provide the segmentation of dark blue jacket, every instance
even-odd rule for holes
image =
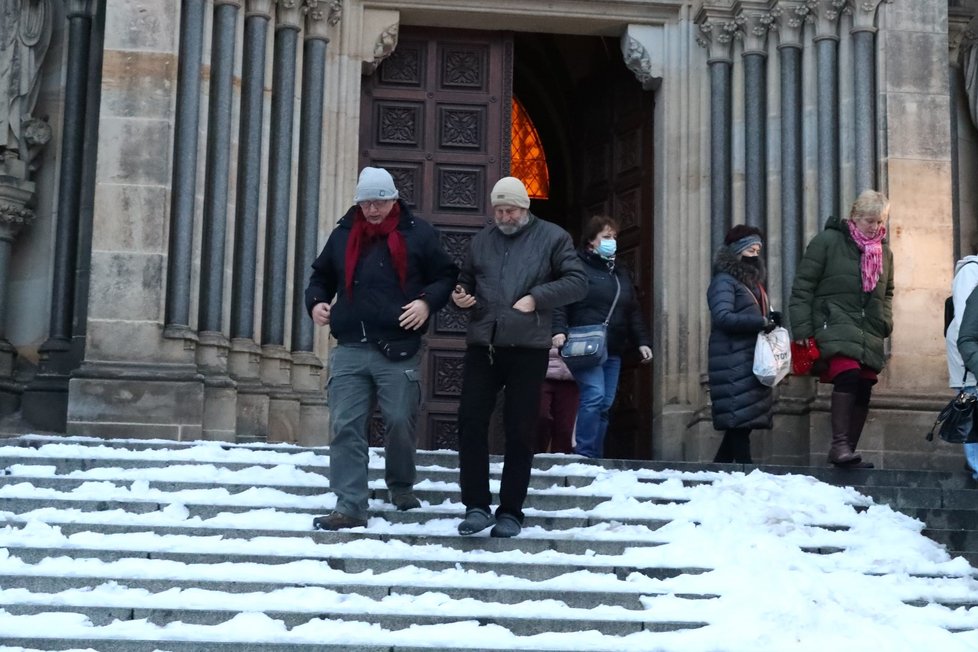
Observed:
[[[714,429],[721,430],[736,428],[767,429],[772,428],[772,390],[758,381],[753,373],[753,358],[758,334],[765,327],[766,319],[762,311],[754,271],[722,247],[714,260],[714,275],[708,289],[707,296],[711,317],[708,363]]]
[[[407,205],[400,200],[400,217],[398,229],[404,237],[408,254],[407,279],[402,289],[384,237],[363,247],[353,279],[352,301],[345,288],[345,253],[357,207],[352,206],[330,235],[322,251],[312,266],[313,270],[305,294],[305,305],[309,313],[317,303],[336,301],[331,310],[330,333],[341,343],[372,341],[379,339],[396,340],[422,336],[429,324],[414,332],[400,328],[399,319],[405,305],[417,298],[427,301],[432,316],[446,305],[457,278],[458,268],[441,246],[438,232],[427,222],[413,215]]]
[[[566,334],[568,327],[599,324],[604,322],[614,301],[616,289],[615,278],[620,282],[621,291],[609,322],[607,343],[609,355],[620,355],[630,348],[642,346],[651,346],[649,335],[641,314],[641,308],[634,285],[627,271],[620,266],[605,260],[596,254],[579,250],[578,255],[582,259],[588,280],[588,293],[582,300],[555,310],[554,315],[553,334]]]

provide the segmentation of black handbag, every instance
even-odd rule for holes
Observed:
[[[620,281],[615,274],[617,286],[616,294],[606,319],[602,324],[577,326],[568,328],[567,338],[559,352],[562,360],[570,370],[583,370],[599,366],[607,360],[607,330],[611,317],[620,295]]]
[[[960,391],[956,397],[949,402],[940,412],[933,426],[926,436],[927,441],[933,441],[935,431],[943,441],[954,444],[973,443],[978,443],[978,428],[975,427],[976,405],[978,398],[970,392]]]

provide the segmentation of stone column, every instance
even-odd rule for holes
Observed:
[[[201,437],[203,406],[203,379],[198,375],[193,343],[185,339],[164,337],[165,275],[167,260],[168,204],[173,176],[172,159],[159,153],[173,150],[178,61],[180,53],[180,3],[133,3],[128,0],[106,0],[103,81],[98,123],[99,158],[96,170],[92,232],[92,269],[84,361],[70,379],[66,429],[72,434],[107,436],[194,439]],[[155,26],[150,32],[142,28],[149,23]]]
[[[830,216],[840,216],[840,181],[839,120],[838,21],[841,10],[845,7],[847,0],[819,0],[814,10],[816,31],[814,39],[816,49],[817,69],[817,129],[818,151],[818,222],[820,229]]]
[[[784,304],[790,295],[796,269],[803,252],[804,228],[804,199],[803,122],[802,39],[805,21],[809,14],[809,8],[806,2],[782,2],[778,4],[778,21],[781,110],[781,188],[780,197],[781,219],[781,295]],[[787,319],[787,310],[782,313]]]
[[[293,126],[297,48],[299,32],[302,26],[302,8],[297,0],[279,0],[277,5],[273,69],[271,119],[269,143],[268,186],[263,284],[261,341],[262,347],[262,379],[269,392],[269,440],[294,442],[299,424],[299,402],[291,386],[291,355],[285,346],[285,326],[288,279],[287,267],[291,193]]]
[[[292,384],[300,399],[299,443],[306,445],[323,445],[328,443],[327,416],[323,384],[323,365],[314,352],[314,326],[305,309],[304,290],[309,274],[310,265],[318,253],[317,245],[323,131],[326,54],[329,41],[327,28],[340,20],[339,10],[327,11],[326,1],[305,0],[306,10],[304,40],[298,159],[297,164],[298,185],[297,190],[296,228],[293,278],[291,347],[292,351]]]
[[[854,92],[855,188],[857,193],[867,189],[877,189],[877,185],[876,118],[877,97],[876,92],[876,70],[875,15],[881,0],[866,0],[854,4],[853,26],[850,31],[853,40],[854,62]]]
[[[14,379],[14,363],[18,353],[5,336],[7,308],[8,277],[13,246],[19,232],[34,221],[35,184],[33,180],[33,161],[51,138],[51,129],[46,122],[33,116],[39,92],[41,68],[48,50],[53,24],[51,0],[45,0],[32,7],[26,6],[5,17],[7,32],[11,37],[0,44],[0,64],[10,63],[2,66],[3,73],[0,77],[0,416],[14,412],[19,407],[21,387]]]
[[[978,228],[973,211],[975,193],[970,173],[962,176],[961,156],[968,157],[969,147],[966,143],[963,148],[959,141],[963,134],[968,142],[967,134],[972,134],[975,124],[973,110],[978,107],[978,98],[965,86],[966,72],[975,74],[974,64],[978,58],[978,19],[965,10],[949,15],[948,31],[949,63],[948,69],[950,106],[952,185],[952,218],[953,248],[950,258],[955,261],[964,255],[972,253],[970,245]]]
[[[263,123],[265,96],[265,74],[267,33],[274,6],[273,0],[247,0],[243,54],[236,193],[236,210],[231,288],[231,299],[229,371],[237,385],[236,436],[240,439],[266,438],[268,425],[268,396],[261,383],[261,350],[256,341],[254,321],[257,279],[257,257],[260,202]]]
[[[745,194],[745,223],[766,230],[767,204],[767,100],[766,66],[767,62],[767,34],[774,19],[768,8],[768,1],[740,2],[740,16],[744,21],[743,30],[744,100]]]
[[[165,322],[167,336],[197,338],[190,333],[191,277],[197,172],[199,113],[201,90],[201,67],[203,44],[203,32],[206,0],[183,0],[181,4],[179,45],[180,53],[177,76],[176,111],[174,127],[169,237],[167,257],[167,284]]]
[[[739,25],[728,11],[704,7],[697,16],[702,36],[699,43],[708,49],[709,55],[708,61],[710,80],[710,114],[711,136],[710,159],[710,206],[711,250],[715,251],[722,245],[724,236],[731,224],[732,214],[732,60],[731,50],[732,40],[739,33]]]
[[[76,305],[76,269],[78,250],[88,82],[88,70],[94,3],[90,0],[69,0],[65,6],[65,15],[68,22],[68,52],[65,62],[66,69],[57,211],[57,227],[54,252],[51,309],[48,338],[39,349],[40,358],[39,371],[24,392],[22,407],[24,418],[35,427],[47,430],[65,431],[69,378],[81,359],[72,352],[73,321]]]
[[[205,405],[203,435],[205,439],[234,440],[236,401],[235,384],[228,374],[228,353],[231,345],[223,331],[225,251],[231,157],[232,111],[234,77],[236,26],[240,4],[240,0],[216,0],[214,10],[210,63],[210,76],[200,266],[200,287],[198,301],[198,330],[197,363],[205,383]]]

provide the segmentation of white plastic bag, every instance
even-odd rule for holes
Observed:
[[[753,365],[753,372],[761,384],[772,387],[776,385],[790,372],[791,366],[790,335],[784,327],[776,327],[769,333],[762,332],[758,334],[755,350]]]

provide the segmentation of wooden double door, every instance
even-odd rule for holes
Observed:
[[[471,237],[492,219],[488,196],[492,185],[510,170],[515,41],[514,33],[402,27],[395,51],[370,76],[364,76],[361,95],[360,164],[384,167],[390,171],[402,197],[416,213],[439,228],[444,247],[459,265],[464,260]],[[588,97],[604,99],[586,106],[571,101],[580,110],[563,112],[563,125],[546,124],[554,132],[576,130],[587,124],[579,143],[570,148],[555,147],[553,160],[547,159],[556,179],[574,180],[551,190],[559,195],[559,201],[534,201],[533,211],[561,225],[577,239],[583,220],[595,210],[618,215],[623,224],[621,246],[646,296],[651,298],[651,160],[651,109],[635,116],[633,103],[620,103],[618,111],[611,107],[621,96],[593,93],[587,84],[600,82],[600,74],[573,91]],[[467,317],[450,303],[432,319],[422,362],[423,402],[419,421],[418,444],[423,449],[457,449],[456,417],[461,388]],[[622,378],[622,396],[637,406],[650,406],[650,386],[640,379],[651,377],[646,366],[634,374],[634,365],[627,363]],[[382,444],[381,423],[376,419],[371,429],[371,445]],[[631,457],[642,456],[641,446],[628,445],[614,454]],[[651,411],[628,420],[651,424]],[[640,125],[639,134],[615,125]],[[600,110],[600,120],[587,119]],[[637,94],[637,81],[629,82]],[[625,121],[624,106],[630,114]]]

